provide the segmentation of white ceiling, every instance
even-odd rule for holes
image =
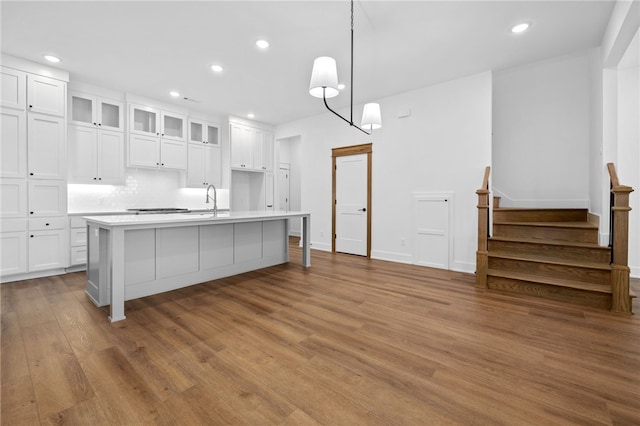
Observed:
[[[42,55],[50,52],[63,60],[56,66],[70,72],[71,79],[182,105],[213,114],[243,116],[252,111],[260,122],[278,124],[324,112],[323,102],[307,94],[313,58],[326,55],[336,57],[340,81],[349,83],[349,50],[350,8],[348,0],[338,1],[161,1],[61,2],[1,1],[1,52],[43,63]],[[444,81],[488,70],[498,70],[599,46],[614,4],[609,1],[357,1],[355,7],[354,103],[360,103]],[[527,33],[513,35],[510,26],[523,21],[533,24]],[[328,102],[336,107],[349,105],[348,90]],[[171,89],[200,102],[196,104],[168,98]],[[259,38],[266,38],[272,45],[265,51],[259,51],[253,43]],[[208,68],[216,62],[226,69],[221,75],[216,75]]]

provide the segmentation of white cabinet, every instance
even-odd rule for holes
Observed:
[[[65,179],[67,174],[66,163],[65,118],[49,116],[40,114],[29,113],[28,118],[28,170],[30,178],[43,179]]]
[[[80,217],[70,217],[69,226],[70,231],[69,240],[70,250],[69,257],[70,255],[69,262],[70,266],[75,266],[87,264],[87,230],[86,221]]]
[[[164,138],[162,138],[160,144],[160,167],[167,169],[186,170],[187,168],[187,144],[183,142]]]
[[[59,80],[54,79],[37,75],[28,74],[27,77],[27,107],[29,112],[39,113],[53,115],[61,117],[65,117],[66,87],[66,83]]]
[[[1,203],[0,208],[0,216],[2,219],[9,218],[23,218],[27,216],[27,179],[0,179],[0,199]]]
[[[89,184],[96,183],[116,185],[124,183],[124,137],[124,133],[104,130],[98,130],[94,128],[70,125],[68,134],[69,138],[69,182]]]
[[[159,136],[167,139],[186,142],[187,136],[187,117],[181,114],[165,111],[149,106],[129,104],[129,132],[146,136]]]
[[[67,219],[63,217],[52,218],[47,218],[29,219],[29,250],[28,263],[30,272],[67,267],[67,250],[66,223]]]
[[[4,107],[0,111],[0,129],[1,133],[0,166],[0,177],[21,178],[26,177],[27,161],[27,135],[26,112]]]
[[[188,142],[193,143],[202,143],[217,146],[219,146],[219,130],[218,125],[198,120],[193,120],[189,120],[189,135]]]
[[[27,219],[15,219],[13,220],[3,220],[2,227],[0,234],[0,275],[5,276],[26,273],[28,269],[28,253],[27,230]]]
[[[221,155],[219,147],[201,143],[188,143],[188,158],[187,187],[205,187],[213,184],[216,188],[220,188],[221,182]]]
[[[248,127],[232,123],[230,126],[231,161],[231,168],[253,170],[254,142],[254,130]]]
[[[24,72],[4,67],[0,67],[0,81],[1,85],[0,94],[0,106],[23,110],[26,110],[26,73]]]
[[[272,169],[272,162],[273,150],[272,133],[265,130],[255,128],[235,123],[230,123],[231,153],[231,167],[235,169],[251,171],[267,171]]]
[[[187,170],[187,145],[186,128],[187,118],[183,115],[164,111],[151,107],[131,104],[129,112],[129,138],[128,145],[127,166],[179,170]]]
[[[69,123],[81,126],[85,126],[116,131],[124,131],[123,114],[123,103],[121,102],[80,92],[69,92],[69,106],[68,117]]]
[[[66,182],[62,181],[46,180],[29,180],[28,187],[28,205],[29,217],[62,216],[66,215]]]
[[[1,226],[0,277],[3,281],[25,279],[21,274],[51,270],[55,273],[66,266],[68,256],[66,222],[67,201],[66,192],[67,161],[66,148],[66,82],[52,78],[3,67],[1,71],[1,112],[0,207]],[[40,70],[41,66],[29,67],[29,71]]]

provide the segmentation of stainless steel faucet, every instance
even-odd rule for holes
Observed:
[[[217,215],[217,191],[214,185],[210,185],[207,187],[206,194],[206,203],[210,202],[211,197],[209,194],[210,189],[213,189],[214,193],[213,200],[214,205],[213,207],[213,211],[214,215]]]

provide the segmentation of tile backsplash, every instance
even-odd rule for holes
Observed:
[[[195,209],[210,208],[211,204],[205,204],[205,188],[183,188],[184,178],[179,172],[161,171],[138,169],[126,169],[126,179],[124,185],[86,185],[68,184],[68,213],[81,212],[96,212],[121,211],[130,208],[164,208],[173,207]],[[218,189],[218,209],[229,209],[229,189]]]

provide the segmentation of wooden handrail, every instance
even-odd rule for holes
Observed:
[[[485,171],[482,184],[481,189],[489,189],[489,180],[490,170],[490,166],[485,167]]]
[[[607,163],[607,168],[609,173],[610,179],[612,186],[620,186],[619,181],[615,167],[616,166],[612,163]]]
[[[611,307],[611,312],[632,313],[631,299],[629,295],[629,289],[630,269],[628,265],[629,212],[631,209],[629,205],[629,196],[633,189],[632,187],[621,185],[618,178],[615,167],[613,163],[608,163],[607,166],[609,173],[611,184],[610,211],[610,246],[612,251],[611,264],[612,271],[611,276],[612,302]]]
[[[477,240],[478,246],[476,254],[476,287],[481,288],[487,288],[488,256],[489,219],[489,183],[490,167],[486,166],[482,186],[482,187],[476,191],[478,198],[478,229]]]

